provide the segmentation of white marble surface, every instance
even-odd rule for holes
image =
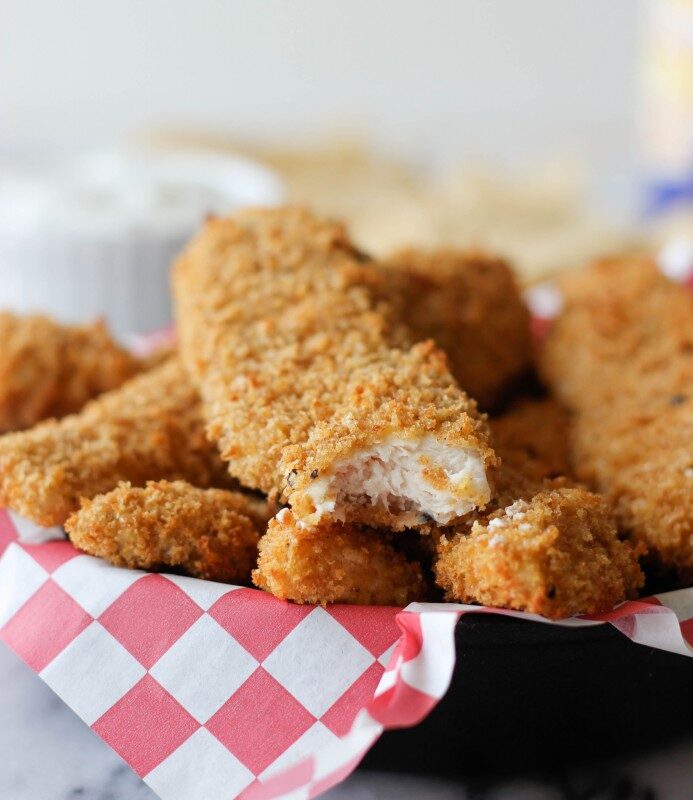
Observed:
[[[155,794],[16,657],[0,643],[0,800],[155,800]],[[693,741],[668,752],[639,759],[636,763],[609,765],[549,783],[529,782],[481,787],[470,787],[449,781],[360,772],[326,796],[330,800],[521,800],[691,800],[693,796],[693,745]]]

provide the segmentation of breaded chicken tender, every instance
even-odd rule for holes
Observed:
[[[436,522],[444,525],[487,503],[491,495],[489,476],[496,461],[484,419],[450,374],[445,355],[429,341],[412,346],[413,337],[385,296],[384,271],[365,261],[351,245],[342,227],[297,208],[245,211],[230,219],[210,219],[175,264],[173,280],[182,356],[204,401],[209,436],[217,443],[231,473],[246,486],[283,496],[296,517],[312,527],[324,519],[400,529]]]
[[[257,558],[257,546],[260,534],[253,518],[255,512],[244,494],[218,489],[200,489],[182,481],[158,481],[136,488],[124,482],[112,491],[91,500],[83,500],[80,510],[70,516],[65,526],[72,542],[86,553],[103,558],[115,565],[136,569],[159,571],[174,568],[194,577],[229,583],[248,583]]]
[[[605,494],[615,510],[620,528],[649,549],[649,560],[663,572],[673,572],[682,585],[693,583],[693,292],[661,276],[653,262],[643,258],[602,261],[564,281],[565,309],[550,331],[541,356],[541,369],[548,384],[572,413],[572,457],[577,476]]]
[[[79,411],[88,401],[102,393],[116,388],[144,368],[143,363],[114,342],[103,323],[99,322],[86,326],[63,326],[44,316],[20,316],[7,312],[0,312],[0,433],[27,428],[48,417],[60,417]]]
[[[386,533],[337,522],[324,522],[313,528],[307,528],[286,508],[270,524],[267,532],[260,542],[258,565],[252,576],[254,584],[277,597],[300,603],[340,603],[401,606],[423,597],[424,587],[420,565],[409,561],[390,544]]]
[[[451,371],[461,387],[479,402],[481,409],[491,409],[497,406],[513,383],[528,370],[530,363],[530,316],[510,267],[502,260],[480,252],[445,248],[428,252],[414,249],[400,251],[384,262],[383,266],[391,271],[391,280],[401,291],[407,321],[416,339],[433,339],[447,353]]]
[[[584,489],[567,487],[538,492],[530,501],[520,500],[497,512],[485,521],[475,521],[470,532],[441,538],[438,558],[434,566],[437,583],[445,589],[447,599],[508,608],[540,614],[549,618],[561,618],[580,613],[585,614],[602,612],[629,597],[642,585],[642,574],[629,544],[619,541],[614,524],[602,499]]]
[[[199,397],[178,360],[175,358],[91,402],[78,414],[44,422],[30,430],[0,436],[0,504],[45,527],[60,525],[77,509],[81,498],[90,498],[113,489],[122,480],[141,486],[148,480],[184,480],[201,487],[233,485],[216,450],[206,439]]]

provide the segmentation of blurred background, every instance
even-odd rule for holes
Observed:
[[[693,225],[693,0],[372,0],[267,0],[257,3],[210,0],[91,0],[2,0],[0,29],[0,305],[24,309],[47,308],[67,320],[105,312],[121,333],[162,326],[170,316],[162,288],[169,260],[207,211],[224,211],[241,204],[299,200],[347,219],[362,246],[379,254],[407,244],[483,245],[511,258],[528,284],[606,252],[643,247],[666,247],[673,262],[689,259]],[[126,289],[133,281],[141,287],[136,298]]]

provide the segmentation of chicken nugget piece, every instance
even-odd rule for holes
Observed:
[[[569,420],[567,412],[552,398],[531,399],[525,398],[516,402],[502,415],[492,418],[490,422],[495,449],[505,466],[513,464],[522,472],[531,471],[536,478],[551,478],[571,475],[569,436]]]
[[[614,507],[620,527],[636,541],[645,543],[650,551],[648,558],[664,572],[672,571],[683,586],[693,581],[693,292],[662,276],[652,261],[643,258],[602,261],[570,277],[563,284],[565,308],[550,331],[540,357],[541,369],[547,383],[572,413],[572,459],[577,476],[605,495]]]
[[[513,384],[529,369],[531,353],[530,316],[512,271],[506,262],[479,251],[466,251],[444,248],[428,252],[415,249],[401,250],[382,263],[390,272],[390,280],[400,293],[407,322],[416,338],[433,340],[447,353],[451,371],[461,387],[485,409],[497,407]]]
[[[102,393],[116,388],[143,369],[143,363],[114,342],[102,321],[86,326],[63,326],[43,316],[20,316],[7,312],[0,312],[0,433],[27,428],[48,417],[61,417],[80,410],[86,402]]]
[[[231,473],[247,486],[270,494],[277,491],[291,505],[294,515],[311,527],[326,519],[399,529],[436,522],[444,525],[487,503],[491,496],[489,476],[496,462],[485,420],[448,371],[445,355],[430,341],[412,346],[413,337],[384,295],[384,271],[363,259],[349,242],[342,227],[297,208],[245,211],[229,219],[210,219],[176,262],[173,280],[182,357],[202,396],[209,421],[208,433],[218,445]]]
[[[90,498],[110,490],[123,480],[141,486],[148,480],[184,480],[201,487],[234,485],[213,445],[206,439],[200,401],[179,361],[174,358],[161,366],[132,379],[121,387],[90,402],[80,413],[55,421],[46,421],[27,431],[0,436],[0,504],[45,527],[60,525],[77,509],[81,498]]]
[[[246,496],[240,493],[217,489],[201,489],[182,481],[147,482],[146,487],[133,487],[128,483],[122,483],[113,491],[82,502],[80,510],[68,517],[65,527],[73,544],[88,554],[103,558],[116,566],[153,571],[163,571],[174,568],[194,577],[228,583],[248,583],[257,557],[257,546],[260,533],[252,517],[254,512]]]
[[[606,611],[636,592],[644,581],[633,548],[618,539],[615,525],[603,500],[585,489],[567,487],[538,492],[530,501],[519,500],[484,521],[475,521],[470,532],[441,538],[438,557],[434,567],[437,582],[446,592],[447,599],[526,611],[557,619],[577,614],[588,614]]]
[[[270,524],[267,532],[260,542],[258,565],[252,576],[254,584],[277,597],[300,603],[318,604],[337,603],[402,606],[423,597],[424,587],[420,565],[410,562],[390,544],[387,533],[356,527],[352,524],[326,521],[313,528],[305,526],[286,508]]]

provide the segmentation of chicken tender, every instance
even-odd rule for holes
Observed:
[[[18,316],[8,312],[0,312],[0,433],[27,428],[48,417],[61,417],[78,411],[91,399],[102,393],[116,388],[143,369],[143,363],[114,342],[102,322],[82,327],[62,326],[44,316]]]
[[[199,398],[178,360],[173,360],[129,381],[121,387],[92,401],[78,414],[68,416],[59,421],[48,420],[27,431],[0,436],[0,507],[7,507],[40,525],[47,527],[63,524],[67,517],[78,509],[81,498],[90,498],[113,489],[122,480],[141,486],[148,480],[184,480],[201,487],[234,485],[214,447],[206,438]]]
[[[489,443],[487,423],[450,374],[444,354],[429,341],[412,346],[413,337],[384,294],[384,271],[363,259],[349,242],[342,227],[295,208],[245,211],[229,219],[210,219],[175,264],[173,280],[182,356],[203,398],[211,437],[218,445],[231,473],[246,486],[281,495],[291,506],[295,516],[311,527],[326,519],[399,529],[436,522],[445,525],[484,505],[491,499],[490,474],[497,460]]]
[[[529,500],[519,500],[484,521],[475,521],[469,533],[461,532],[450,538],[442,536],[435,568],[436,580],[446,591],[447,599],[526,611],[553,618],[602,612],[633,595],[644,581],[632,548],[618,539],[615,525],[603,500],[585,489],[566,487],[541,491]]]
[[[564,281],[565,309],[549,333],[541,357],[541,369],[547,382],[572,413],[572,457],[577,476],[605,494],[615,509],[619,526],[635,540],[648,546],[650,561],[664,572],[672,571],[683,585],[693,583],[693,292],[661,276],[653,262],[643,258],[602,261]]]
[[[278,597],[300,603],[340,603],[401,606],[423,597],[424,587],[420,565],[409,561],[390,544],[387,534],[337,522],[324,522],[314,528],[307,528],[288,510],[283,510],[271,523],[265,536],[261,538],[258,565],[252,576],[255,585]]]
[[[391,272],[390,281],[400,290],[407,322],[416,339],[433,339],[447,353],[451,371],[461,387],[478,401],[482,409],[491,409],[497,406],[513,383],[529,369],[531,351],[530,316],[511,269],[504,261],[479,252],[441,249],[428,252],[409,248],[395,254],[382,265]]]
[[[72,542],[86,553],[103,558],[116,566],[157,571],[180,570],[194,577],[229,583],[248,583],[257,558],[257,546],[260,533],[253,519],[255,511],[244,494],[217,489],[200,489],[182,481],[158,481],[136,488],[124,482],[111,492],[82,502],[81,509],[70,516],[65,526]]]

